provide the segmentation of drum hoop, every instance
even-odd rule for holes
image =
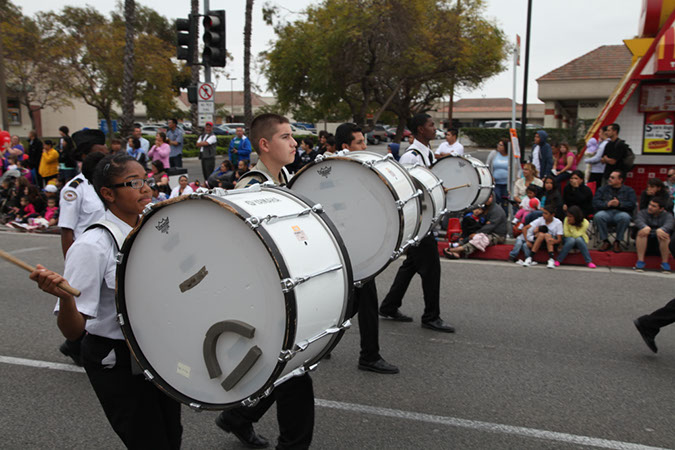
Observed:
[[[410,175],[413,183],[417,185],[417,188],[423,190],[424,194],[429,196],[432,200],[431,205],[433,209],[432,216],[432,220],[437,221],[441,216],[440,211],[437,211],[436,205],[433,201],[433,197],[431,192],[427,188],[422,182],[412,175]],[[417,167],[423,167],[435,178],[437,182],[442,180],[434,173],[430,169],[430,168],[420,164],[416,164],[406,169],[408,172],[410,174],[410,170],[414,169]],[[443,197],[445,202],[445,194]],[[440,187],[442,190],[442,183]]]
[[[249,216],[244,210],[228,201],[224,198],[213,195],[197,194],[194,198],[192,194],[188,196],[180,196],[153,205],[149,211],[142,216],[140,221],[132,230],[126,239],[120,251],[121,257],[116,276],[116,289],[115,300],[118,314],[122,315],[124,319],[128,318],[124,292],[125,285],[124,278],[120,274],[125,273],[128,253],[142,226],[147,221],[158,211],[162,210],[166,206],[195,198],[212,202],[234,214],[244,222]],[[152,376],[151,381],[161,390],[171,397],[182,403],[192,406],[197,405],[197,409],[214,410],[221,410],[225,408],[238,406],[242,402],[230,403],[215,403],[203,402],[187,396],[174,388],[160,376],[158,372],[152,367],[140,348],[134,336],[130,321],[125,320],[120,325],[128,347],[132,355],[144,372],[149,371]],[[290,350],[295,342],[297,316],[297,307],[295,295],[292,289],[283,293],[286,307],[286,330],[282,350]],[[259,227],[253,230],[266,247],[271,256],[281,280],[290,277],[290,273],[284,262],[281,254],[271,237],[263,227]],[[251,394],[249,398],[263,397],[265,392],[280,376],[287,362],[277,361],[277,365],[263,387]]]

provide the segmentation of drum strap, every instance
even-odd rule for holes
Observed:
[[[414,148],[408,150],[421,157],[427,167],[431,165],[435,162],[435,158],[433,152],[429,151],[429,161],[427,161],[427,159],[418,149]]]
[[[263,177],[267,181],[275,182],[274,181],[271,176],[264,172],[256,170],[251,170],[240,177],[243,178],[249,176],[259,176]],[[281,186],[285,186],[288,182],[289,176],[287,169],[283,167],[280,174],[282,179],[280,180]]]
[[[125,239],[125,237],[122,232],[117,225],[112,222],[102,219],[87,227],[85,231],[96,228],[102,228],[107,230],[113,239],[117,248],[118,253],[119,252]]]

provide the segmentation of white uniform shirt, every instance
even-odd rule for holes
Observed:
[[[559,219],[554,217],[550,223],[546,223],[544,217],[540,217],[531,222],[531,226],[528,230],[527,234],[527,238],[530,242],[534,242],[534,232],[541,226],[547,226],[548,232],[551,236],[555,237],[563,235],[563,224]]]
[[[193,193],[194,192],[190,185],[187,185],[183,191],[182,194],[179,193],[180,186],[176,186],[176,187],[172,189],[171,193],[169,198],[174,198],[180,196],[178,195],[189,195]]]
[[[61,190],[59,207],[60,207],[58,226],[62,228],[67,228],[73,230],[75,240],[79,237],[89,225],[99,220],[104,215],[104,207],[93,186],[81,173],[75,177]]]
[[[117,313],[115,301],[115,282],[117,265],[115,260],[117,249],[114,239],[107,230],[100,228],[95,228],[84,233],[75,241],[66,254],[64,277],[68,280],[69,284],[81,291],[81,296],[74,298],[78,311],[87,317],[85,328],[88,333],[106,338],[123,340],[124,336],[116,318]],[[124,236],[128,235],[132,228],[109,211],[105,211],[103,218],[117,225]],[[58,301],[53,313],[58,313],[59,309]]]
[[[405,153],[400,157],[399,163],[404,164],[415,164],[415,163],[429,167],[434,160],[433,158],[433,154],[430,148],[426,146],[416,139],[415,139],[413,143],[407,148]],[[414,152],[410,151],[415,148],[423,157]]]
[[[445,141],[439,146],[435,152],[435,155],[439,156],[443,154],[450,154],[454,156],[459,156],[463,155],[464,151],[463,145],[457,141],[452,145]]]

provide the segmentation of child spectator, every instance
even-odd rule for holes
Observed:
[[[44,218],[48,222],[48,226],[56,226],[58,222],[59,212],[59,208],[57,202],[57,197],[51,197],[47,199],[47,206],[45,211]]]
[[[657,178],[648,178],[646,189],[641,194],[638,209],[643,210],[648,208],[649,202],[655,198],[662,198],[665,206],[665,210],[671,213],[673,212],[673,204],[668,191],[664,182]]]
[[[25,177],[31,185],[32,184],[36,184],[33,178],[31,171],[26,167],[27,163],[27,161],[23,159],[19,159],[17,162],[17,170],[20,172],[21,176]]]
[[[53,143],[50,139],[43,142],[43,150],[39,166],[39,174],[42,178],[44,184],[48,184],[49,180],[57,178],[58,173],[59,155],[58,151],[53,148]]]
[[[596,266],[592,261],[587,245],[589,240],[587,233],[589,224],[588,220],[584,218],[583,212],[579,206],[574,205],[568,208],[566,217],[564,218],[563,229],[564,242],[554,266],[558,267],[566,257],[571,249],[578,248],[583,257],[588,268],[596,268]]]
[[[388,144],[387,149],[388,153],[392,155],[393,158],[397,161],[399,161],[400,157],[399,152],[400,148],[400,144],[396,143],[392,143]]]
[[[521,226],[524,222],[526,217],[530,212],[538,210],[540,206],[540,201],[536,196],[539,190],[537,186],[531,183],[526,189],[526,196],[521,200],[520,204],[520,208],[516,213],[514,220],[514,224],[518,224],[518,222]]]
[[[486,223],[486,219],[483,214],[485,210],[482,208],[477,208],[466,214],[462,219],[461,224],[461,245],[468,243],[471,239],[481,228]],[[458,242],[454,242],[450,245],[455,248],[460,245]]]
[[[143,151],[140,139],[132,137],[128,137],[128,144],[127,153],[138,161],[143,167],[143,168],[147,170],[146,164],[147,156],[145,152]]]
[[[28,218],[32,217],[36,217],[37,215],[35,208],[29,201],[29,197],[24,195],[20,197],[20,206],[19,210],[16,215],[15,221],[22,223],[26,223]]]
[[[160,191],[159,186],[155,184],[151,186],[152,191],[152,195],[151,202],[153,204],[166,200],[169,198],[165,193]]]
[[[7,158],[8,163],[7,168],[7,170],[17,170],[18,168],[18,157],[15,155],[9,155]]]
[[[550,205],[546,205],[542,210],[542,217],[535,220],[523,228],[523,234],[526,235],[526,246],[522,247],[526,257],[525,261],[517,261],[525,267],[537,264],[532,259],[532,255],[536,254],[544,242],[545,242],[549,258],[547,262],[547,267],[551,269],[555,267],[554,252],[554,247],[562,241],[563,226],[561,221],[554,216],[554,208]]]
[[[578,206],[582,211],[584,217],[587,217],[593,213],[593,206],[592,202],[593,198],[593,194],[590,188],[584,184],[584,174],[578,170],[574,170],[571,175],[568,182],[563,191],[563,210],[568,211],[571,206]]]

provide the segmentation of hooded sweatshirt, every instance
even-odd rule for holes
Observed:
[[[553,159],[551,146],[547,143],[547,139],[548,135],[544,130],[540,130],[536,132],[540,138],[539,149],[540,147],[539,156],[540,170],[539,177],[543,179],[547,174],[548,176],[553,168]]]

